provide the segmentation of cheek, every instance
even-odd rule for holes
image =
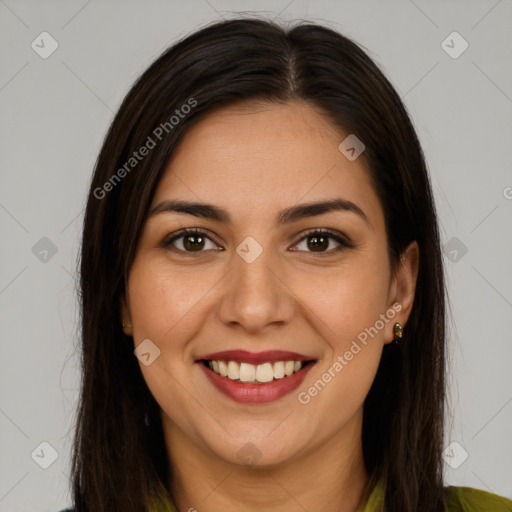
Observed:
[[[330,272],[318,273],[316,277],[297,280],[293,288],[301,299],[315,315],[319,321],[319,327],[335,353],[344,352],[352,340],[356,339],[359,334],[374,325],[387,308],[389,270],[384,259],[373,258],[370,253],[356,257]]]
[[[200,308],[201,300],[214,285],[203,272],[200,278],[191,268],[170,272],[170,264],[161,261],[153,262],[149,260],[134,261],[130,274],[129,286],[130,306],[135,341],[147,338],[162,342],[173,338],[172,348],[176,348],[179,344],[179,332],[188,332],[194,324],[193,320]]]
[[[197,313],[200,300],[209,289],[206,282],[197,279],[189,272],[169,272],[169,265],[164,262],[141,258],[135,260],[130,271],[129,286],[129,297],[134,343],[135,347],[146,339],[150,339],[160,350],[158,357],[149,365],[139,364],[144,379],[153,396],[164,412],[172,412],[173,421],[179,423],[190,422],[190,415],[196,403],[190,400],[190,395],[182,390],[190,386],[189,370],[192,363],[187,357],[187,341],[193,337],[198,324]]]
[[[315,312],[317,328],[321,333],[328,347],[318,369],[317,380],[308,388],[301,388],[300,403],[310,405],[312,411],[322,417],[325,410],[331,411],[329,426],[337,425],[347,420],[362,404],[371,386],[378,368],[383,348],[385,330],[381,315],[385,315],[387,305],[389,271],[386,258],[373,258],[374,253],[367,252],[339,267],[336,272],[322,278],[315,287],[309,286],[309,295],[304,287],[300,292],[301,297],[305,298],[308,308]]]

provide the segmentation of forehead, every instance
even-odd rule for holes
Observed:
[[[342,197],[358,204],[372,220],[373,225],[383,222],[383,213],[362,158],[350,161],[339,151],[338,146],[349,135],[334,125],[314,107],[302,101],[293,101],[285,104],[261,104],[249,103],[222,108],[210,114],[188,130],[168,165],[156,190],[152,205],[168,199],[181,199],[218,204],[232,213],[235,218],[254,219],[261,218],[262,214],[277,211],[294,204]]]

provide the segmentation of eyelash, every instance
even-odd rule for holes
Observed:
[[[313,228],[305,233],[294,245],[294,246],[299,244],[307,238],[312,238],[316,235],[326,236],[334,240],[341,245],[328,251],[316,253],[311,251],[293,251],[296,252],[308,252],[315,257],[331,256],[345,249],[353,249],[357,247],[345,238],[344,238],[336,234],[336,232],[321,228]],[[173,242],[190,234],[201,235],[215,243],[208,235],[208,233],[198,228],[186,228],[174,234],[170,238],[168,237],[162,241],[161,246],[163,248],[167,248],[181,254],[199,255],[205,252],[204,250],[196,252],[186,251],[173,247],[171,248]]]

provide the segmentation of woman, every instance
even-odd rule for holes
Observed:
[[[375,64],[355,43],[326,27],[305,23],[288,30],[263,20],[241,19],[213,24],[178,42],[153,63],[130,90],[111,126],[98,159],[87,204],[80,266],[83,352],[83,379],[73,458],[73,494],[76,512],[123,511],[359,511],[427,512],[449,510],[512,510],[511,500],[475,489],[443,486],[445,380],[445,287],[435,206],[424,159],[414,128],[397,93]]]

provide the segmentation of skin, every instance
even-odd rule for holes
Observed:
[[[135,347],[148,337],[162,351],[150,366],[139,364],[149,388],[160,406],[167,450],[172,469],[170,485],[179,510],[218,511],[261,511],[297,511],[312,510],[354,512],[367,497],[361,495],[368,478],[363,462],[361,436],[363,402],[375,377],[384,344],[394,340],[393,323],[406,325],[414,299],[419,253],[416,241],[407,248],[395,277],[390,274],[383,210],[370,182],[362,157],[350,162],[337,148],[346,136],[308,103],[295,100],[285,104],[247,104],[218,109],[188,131],[158,185],[151,207],[169,198],[211,203],[229,211],[233,219],[232,226],[180,213],[165,212],[149,218],[140,237],[125,296],[121,298],[125,334],[132,335]],[[208,352],[242,348],[254,352],[277,349],[299,352],[318,360],[299,389],[273,402],[262,404],[239,404],[219,392],[210,383],[195,360]],[[306,406],[298,402],[297,395],[312,386],[361,333],[398,302],[402,308]],[[301,203],[341,198],[355,202],[365,213],[371,226],[353,212],[335,211],[274,228],[274,219],[282,209]],[[345,234],[357,247],[333,251],[339,244],[334,240],[316,252],[302,235],[311,228],[325,228]],[[167,248],[159,246],[163,239],[183,228],[197,227],[209,233],[201,252],[186,251],[183,237]],[[252,236],[264,251],[252,264],[241,258],[235,249],[248,236]],[[248,443],[255,445],[259,459],[254,466],[245,466],[236,454]]]

